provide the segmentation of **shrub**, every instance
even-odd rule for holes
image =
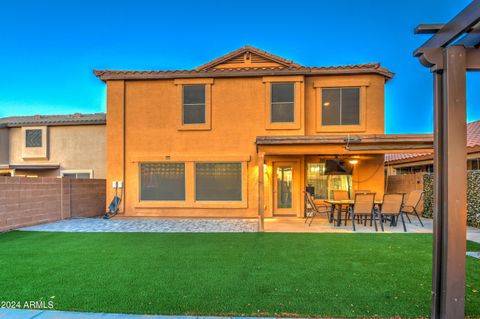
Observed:
[[[474,227],[480,228],[480,170],[474,170],[468,171],[467,180],[467,225]],[[423,174],[424,200],[424,211],[423,216],[429,218],[433,218],[433,174]]]

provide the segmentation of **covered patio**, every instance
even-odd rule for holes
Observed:
[[[355,192],[370,192],[375,193],[376,199],[381,200],[385,192],[384,157],[385,153],[431,151],[433,146],[432,135],[425,134],[411,135],[385,134],[356,134],[354,135],[306,136],[265,136],[257,137],[258,179],[259,227],[260,231],[268,231],[265,227],[265,218],[303,218],[305,214],[305,201],[304,190],[312,192],[315,203],[323,204],[325,200],[333,200],[333,192],[337,190],[345,190],[353,200]]]

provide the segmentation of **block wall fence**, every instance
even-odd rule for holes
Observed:
[[[0,177],[0,232],[27,226],[61,220],[73,217],[92,217],[100,215],[105,212],[106,203],[106,183],[104,179],[79,179],[44,177],[35,178],[17,177]]]

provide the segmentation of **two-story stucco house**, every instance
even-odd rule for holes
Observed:
[[[52,115],[15,116],[0,118],[0,175],[9,176],[44,177],[59,177],[66,176],[72,178],[105,178],[105,130],[106,118],[105,113],[83,114],[77,113],[76,114]]]
[[[353,194],[355,190],[369,190],[381,197],[384,187],[384,153],[412,148],[418,149],[431,147],[431,140],[422,136],[384,134],[384,85],[394,74],[376,64],[329,67],[307,67],[252,47],[246,46],[192,70],[156,71],[120,71],[96,70],[95,75],[107,84],[107,184],[117,181],[124,182],[123,214],[133,216],[245,217],[293,215],[301,217],[304,212],[304,190],[307,186],[314,191],[316,200],[331,198],[334,189],[344,189]]]

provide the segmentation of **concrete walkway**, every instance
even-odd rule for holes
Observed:
[[[232,318],[239,319],[250,319],[246,317],[207,317],[185,316],[173,316],[151,315],[142,315],[120,314],[97,313],[75,312],[56,311],[46,310],[34,310],[12,309],[0,309],[0,319],[98,319],[102,318],[111,319],[198,319],[228,319]],[[257,319],[268,319],[266,318],[254,318]]]
[[[156,218],[142,219],[135,218],[123,219],[112,219],[108,220],[97,218],[76,218],[56,222],[32,226],[18,229],[24,231],[40,231],[63,232],[256,232],[258,229],[258,223],[257,219],[202,219],[198,218],[184,219],[177,218],[165,219]]]

